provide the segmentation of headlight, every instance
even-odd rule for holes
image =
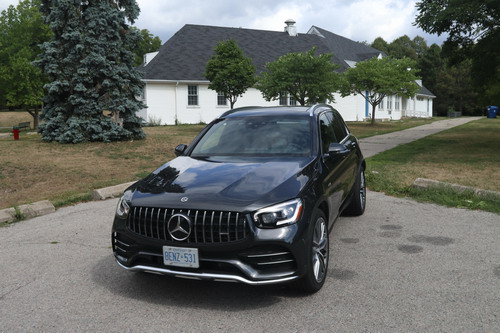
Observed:
[[[128,191],[124,193],[124,194],[120,199],[117,206],[116,211],[116,216],[123,219],[127,218],[130,210],[130,206],[129,203],[131,199],[132,193]]]
[[[272,206],[264,208],[258,211],[254,215],[254,220],[257,226],[264,228],[270,228],[282,226],[291,224],[295,223],[299,220],[302,213],[303,206],[301,199],[295,199],[290,201]]]

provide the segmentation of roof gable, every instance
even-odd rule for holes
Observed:
[[[341,66],[340,70],[343,71],[352,66],[348,65],[356,62],[367,60],[374,57],[378,57],[381,54],[385,55],[384,53],[376,49],[362,43],[356,42],[318,27],[312,26],[308,33],[317,35],[321,37],[324,44],[334,55],[337,61],[336,62]]]

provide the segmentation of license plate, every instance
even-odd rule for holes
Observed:
[[[199,263],[198,248],[185,248],[177,247],[163,246],[163,252],[164,264],[170,266],[197,268],[199,267]]]

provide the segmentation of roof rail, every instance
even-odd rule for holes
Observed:
[[[314,113],[317,109],[322,108],[327,108],[331,109],[333,108],[329,105],[324,103],[318,103],[313,105],[309,108],[309,112],[310,116],[313,116]]]
[[[218,117],[218,119],[222,118],[235,112],[240,111],[254,109],[258,109],[263,107],[260,106],[244,106],[246,107],[241,107],[233,109],[230,110],[225,112]]]

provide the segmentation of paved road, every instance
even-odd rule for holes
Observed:
[[[385,196],[379,193],[369,192],[367,210],[364,216],[357,218],[340,218],[332,229],[330,267],[325,287],[318,293],[309,297],[282,286],[253,287],[237,284],[202,282],[126,272],[114,263],[110,246],[110,231],[116,200],[86,203],[60,209],[56,213],[0,228],[0,332],[321,332],[497,332],[500,326],[500,220],[497,214],[448,208]]]

